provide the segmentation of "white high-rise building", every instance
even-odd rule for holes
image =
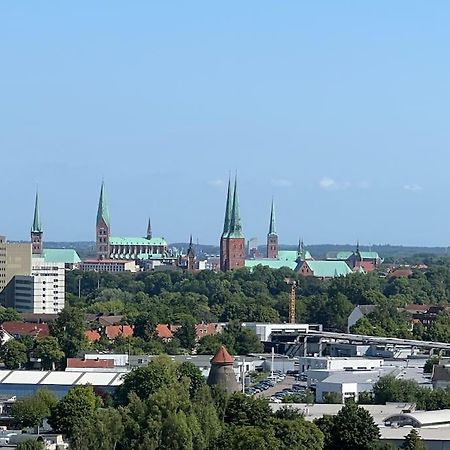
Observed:
[[[64,263],[53,263],[47,262],[42,258],[33,258],[31,275],[33,278],[33,306],[32,308],[34,313],[58,313],[64,308],[65,300],[65,268]]]

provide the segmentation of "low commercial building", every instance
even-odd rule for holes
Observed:
[[[109,272],[113,272],[113,273],[126,271],[131,272],[137,272],[139,269],[135,261],[131,260],[100,259],[93,259],[91,260],[86,260],[80,263],[79,267],[81,271]]]
[[[261,342],[273,342],[275,337],[279,337],[282,336],[288,340],[294,342],[300,333],[304,333],[310,331],[310,330],[321,331],[322,327],[321,325],[313,324],[293,324],[285,323],[281,324],[271,323],[249,322],[243,322],[242,326],[253,330],[257,335]]]
[[[325,369],[331,371],[336,371],[345,370],[349,371],[366,370],[376,370],[382,367],[384,363],[383,359],[361,358],[318,357],[300,357],[298,360],[300,372],[305,372],[312,369]]]
[[[0,395],[15,395],[18,399],[35,394],[38,389],[46,388],[51,391],[59,398],[64,397],[73,386],[88,384],[92,385],[97,392],[113,394],[117,387],[123,382],[122,378],[124,373],[119,371],[109,372],[74,372],[23,370],[0,370]]]

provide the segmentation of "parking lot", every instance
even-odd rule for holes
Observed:
[[[274,394],[283,390],[284,389],[291,389],[292,387],[296,382],[294,377],[290,376],[286,376],[285,378],[277,383],[273,386],[272,386],[268,389],[256,394],[255,396],[260,397],[269,398],[274,395]]]

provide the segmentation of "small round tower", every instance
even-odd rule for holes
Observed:
[[[227,393],[232,393],[240,390],[233,368],[234,358],[230,355],[225,346],[222,345],[211,360],[211,367],[207,382],[209,386],[217,385],[223,388]]]

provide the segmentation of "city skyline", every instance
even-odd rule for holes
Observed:
[[[271,199],[275,197],[280,244],[295,243],[301,235],[307,243],[380,243],[448,246],[446,224],[450,218],[446,210],[450,136],[447,121],[450,92],[448,53],[450,5],[438,1],[439,8],[402,1],[394,3],[382,1],[372,5],[349,2],[286,2],[282,5],[249,1],[219,6],[200,1],[193,4],[139,4],[132,7],[116,2],[80,2],[76,6],[48,3],[33,6],[4,1],[0,6],[0,43],[3,61],[0,144],[3,170],[0,185],[5,194],[0,232],[13,240],[28,239],[35,189],[39,186],[42,219],[47,241],[94,240],[98,185],[103,177],[107,185],[115,235],[144,235],[149,215],[155,232],[171,242],[187,242],[190,234],[204,244],[217,244],[221,233],[228,172],[238,171],[243,232],[247,239],[256,236],[262,244],[267,233]]]

